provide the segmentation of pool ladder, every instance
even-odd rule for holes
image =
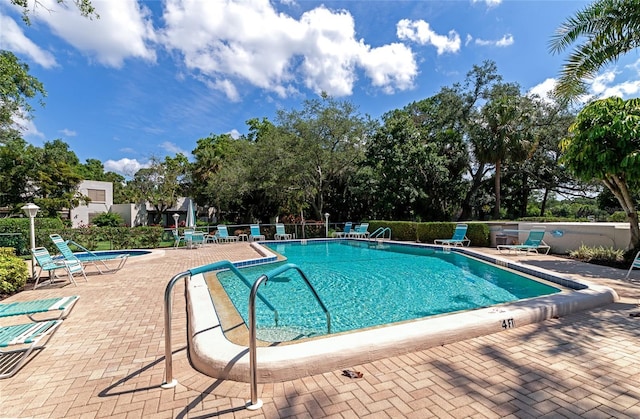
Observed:
[[[229,261],[222,261],[192,269],[174,276],[167,285],[164,296],[165,314],[164,318],[165,340],[165,382],[161,384],[161,388],[168,389],[176,386],[178,381],[173,378],[171,325],[172,311],[172,290],[176,283],[181,279],[204,273],[225,269],[230,270],[251,288],[249,299],[249,339],[251,398],[246,407],[250,410],[256,410],[262,407],[262,401],[257,398],[257,369],[255,303],[256,296],[260,298],[262,302],[274,312],[274,320],[277,327],[278,321],[278,312],[264,297],[258,294],[258,289],[261,284],[289,270],[293,269],[297,271],[303,279],[327,317],[327,333],[331,334],[331,320],[329,312],[305,274],[297,265],[290,263],[285,264],[274,269],[261,276],[251,285],[247,278]]]
[[[388,233],[388,239],[391,240],[391,237],[392,233],[390,228],[388,227],[380,227],[374,231],[369,237],[370,240],[382,239],[383,241],[386,237],[387,233]]]

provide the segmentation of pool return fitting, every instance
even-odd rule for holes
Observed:
[[[277,326],[278,320],[278,312],[266,299],[258,294],[258,289],[261,284],[289,270],[293,269],[297,271],[306,283],[316,300],[325,313],[327,320],[327,333],[331,334],[331,320],[329,312],[305,274],[297,265],[288,263],[274,269],[259,277],[251,287],[249,282],[230,261],[222,261],[189,270],[176,275],[171,279],[166,288],[164,297],[165,311],[164,323],[165,331],[165,382],[161,384],[161,388],[168,389],[177,386],[177,380],[173,378],[171,325],[172,311],[172,290],[176,283],[181,279],[208,272],[224,269],[229,269],[247,285],[251,288],[249,299],[249,342],[251,399],[245,407],[249,410],[256,410],[262,408],[263,402],[257,397],[257,361],[255,307],[256,295],[274,312],[274,319]]]

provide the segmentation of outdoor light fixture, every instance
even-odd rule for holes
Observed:
[[[324,214],[325,218],[325,237],[328,237],[329,225],[329,218],[330,214],[328,213],[326,213]]]
[[[30,249],[35,249],[35,230],[34,219],[38,213],[39,207],[33,203],[29,203],[21,208],[24,212],[30,219]],[[31,262],[32,272],[32,279],[35,274],[35,260],[32,252]]]
[[[173,216],[172,216],[175,222],[174,223],[176,231],[177,234],[178,230],[178,225],[179,215],[178,213],[174,213]]]

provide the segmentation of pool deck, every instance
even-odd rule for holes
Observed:
[[[628,315],[640,310],[640,271],[633,272],[631,280],[624,280],[625,271],[544,255],[501,256],[614,289],[621,298],[618,302],[584,312],[361,365],[344,367],[364,373],[362,378],[346,378],[340,370],[285,382],[258,385],[258,391],[265,406],[255,412],[244,409],[251,387],[246,383],[216,380],[198,373],[190,366],[186,354],[184,287],[178,285],[174,291],[173,322],[174,375],[179,385],[166,390],[159,387],[164,380],[163,296],[170,277],[193,267],[219,260],[242,260],[258,256],[246,243],[207,246],[197,249],[168,249],[160,256],[131,258],[119,273],[104,275],[88,274],[88,283],[78,279],[78,286],[66,285],[45,286],[16,294],[4,302],[72,295],[81,296],[77,305],[47,345],[12,378],[0,380],[0,417],[37,418],[156,417],[160,418],[213,417],[333,417],[337,418],[434,417],[576,417],[640,417],[640,319]],[[496,249],[475,249],[496,256]],[[22,319],[4,318],[0,324]]]

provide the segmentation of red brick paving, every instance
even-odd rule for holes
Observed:
[[[162,258],[147,260],[130,260],[120,272],[110,275],[90,275],[88,284],[79,280],[78,287],[68,286],[45,287],[15,295],[7,302],[77,294],[82,298],[47,346],[13,377],[0,381],[0,416],[23,418],[98,418],[102,417],[145,418],[229,417],[302,418],[466,417],[481,418],[506,417],[597,417],[640,418],[640,344],[640,319],[628,316],[640,302],[640,282],[621,280],[626,272],[605,268],[600,270],[551,257],[523,257],[524,262],[564,271],[588,272],[587,279],[614,287],[623,297],[621,301],[601,308],[465,341],[385,359],[363,365],[345,366],[365,373],[362,379],[349,379],[336,371],[287,382],[258,385],[263,408],[255,412],[243,408],[250,392],[249,384],[215,380],[192,370],[186,357],[184,291],[180,284],[174,291],[173,323],[174,375],[179,383],[176,388],[165,390],[158,387],[164,380],[163,296],[166,285],[172,276],[189,268],[224,259],[238,260],[252,257],[253,253],[246,244],[211,245],[197,250],[169,249]],[[640,272],[633,275],[640,280]]]

